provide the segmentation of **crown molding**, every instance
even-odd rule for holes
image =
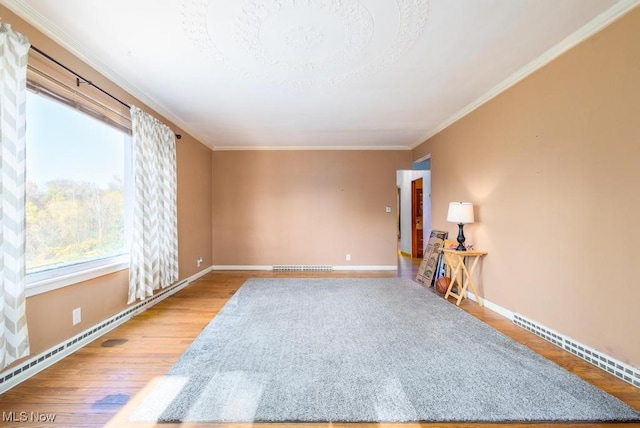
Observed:
[[[396,146],[215,146],[211,149],[214,151],[407,151],[412,150],[412,147],[401,145]]]
[[[522,68],[518,71],[460,110],[433,130],[429,132],[412,144],[405,146],[329,146],[325,147],[305,146],[284,146],[280,147],[266,146],[211,146],[206,139],[189,129],[184,122],[173,114],[163,105],[134,86],[67,34],[47,20],[21,0],[0,0],[0,3],[29,23],[37,29],[130,94],[172,122],[180,128],[214,151],[251,150],[413,150],[427,140],[456,122],[559,56],[593,35],[640,4],[640,0],[621,0]]]
[[[183,121],[170,112],[170,110],[153,98],[142,92],[127,80],[90,52],[61,29],[53,24],[21,0],[0,0],[0,3],[72,54],[137,99],[154,110],[205,145],[206,140],[200,137],[189,129]]]
[[[488,91],[449,118],[435,129],[426,134],[418,141],[408,146],[413,149],[456,122],[487,102],[566,52],[598,32],[640,4],[640,0],[621,0],[580,28],[557,44]]]

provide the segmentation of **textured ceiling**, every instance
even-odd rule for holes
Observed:
[[[637,0],[188,0],[2,0],[2,3],[212,148],[294,147],[299,148],[411,148],[633,6]]]

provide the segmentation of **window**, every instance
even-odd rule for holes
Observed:
[[[27,135],[26,263],[28,287],[54,282],[66,277],[66,282],[46,289],[57,288],[86,278],[76,276],[87,271],[100,274],[108,273],[99,270],[105,266],[122,265],[128,251],[128,206],[130,135],[125,131],[81,110],[83,105],[46,94],[27,91]]]

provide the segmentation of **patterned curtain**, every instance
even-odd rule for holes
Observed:
[[[0,179],[0,323],[0,369],[5,368],[14,361],[29,355],[28,333],[26,319],[25,245],[26,239],[25,225],[26,175],[25,151],[26,141],[26,78],[29,43],[25,36],[12,30],[10,24],[2,23],[0,27],[0,136],[1,142],[0,157],[1,170]]]
[[[131,111],[133,138],[133,166],[132,171],[134,191],[132,245],[130,255],[129,291],[128,304],[138,299],[143,300],[153,295],[153,291],[170,285],[178,279],[177,214],[177,192],[175,136],[171,129],[139,108],[132,106]]]

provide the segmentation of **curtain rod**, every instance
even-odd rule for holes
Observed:
[[[93,87],[114,100],[121,104],[129,110],[131,106],[95,84],[89,80],[85,78],[73,70],[61,63],[46,53],[36,47],[32,45],[29,47],[50,61],[54,63],[62,68],[76,77],[76,84],[78,87],[83,83],[87,84]],[[173,133],[178,140],[182,138],[181,134]]]

